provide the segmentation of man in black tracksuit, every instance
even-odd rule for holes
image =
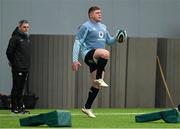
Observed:
[[[9,65],[11,66],[13,80],[13,84],[11,92],[11,103],[12,105],[11,112],[16,113],[27,113],[23,106],[23,93],[25,82],[27,78],[29,72],[30,64],[30,42],[28,32],[29,28],[29,24],[27,20],[21,20],[15,30],[13,31],[12,36],[9,41],[9,44],[6,53],[7,57],[9,61]]]

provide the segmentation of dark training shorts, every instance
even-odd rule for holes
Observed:
[[[86,54],[85,59],[85,63],[89,66],[90,70],[90,74],[91,73],[97,69],[97,65],[94,60],[93,57],[95,50],[96,49],[93,49],[91,50]]]

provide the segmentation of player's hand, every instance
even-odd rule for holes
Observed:
[[[72,67],[73,72],[74,71],[78,71],[79,66],[81,66],[81,64],[78,60],[77,62],[73,62]]]

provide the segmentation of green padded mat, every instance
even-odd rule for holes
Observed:
[[[54,111],[46,113],[41,114],[28,117],[20,119],[20,125],[23,126],[36,126],[46,124],[50,127],[70,127],[72,126],[71,117],[71,113],[69,111],[65,111],[57,110],[55,111]]]
[[[163,120],[167,123],[180,123],[180,117],[179,112],[175,109],[170,109],[172,110],[162,111],[161,115]]]
[[[150,113],[138,115],[135,116],[135,121],[138,122],[145,122],[154,121],[162,119],[167,123],[180,123],[180,115],[177,109],[173,108],[175,109],[169,109],[157,112]]]
[[[138,122],[147,122],[151,121],[160,120],[161,118],[161,112],[152,112],[154,113],[149,113],[140,115],[136,115],[135,117],[135,121]]]

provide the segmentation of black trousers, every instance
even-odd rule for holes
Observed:
[[[13,83],[13,84],[11,92],[11,98],[12,110],[19,108],[22,108],[23,106],[23,91],[25,86],[25,82],[27,78],[28,74],[28,72],[22,72],[16,71],[12,71]]]

